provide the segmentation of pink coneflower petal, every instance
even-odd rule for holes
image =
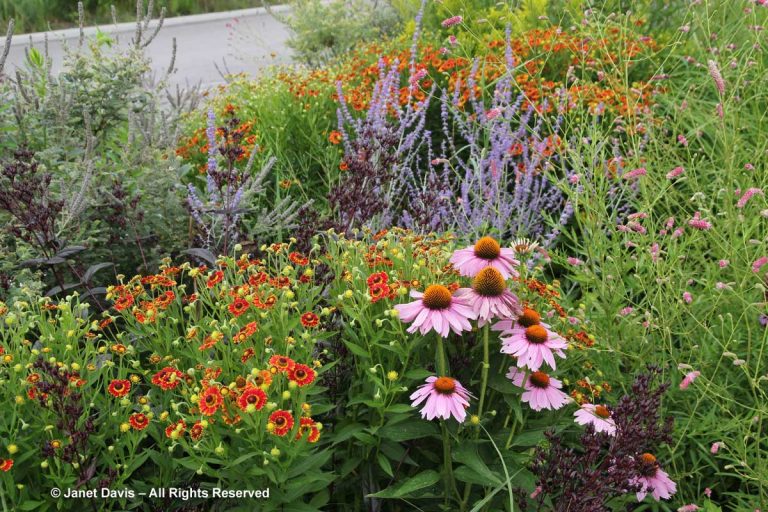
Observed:
[[[575,423],[582,425],[593,425],[595,432],[604,432],[611,436],[615,435],[616,427],[614,420],[610,417],[610,413],[607,408],[603,406],[586,403],[581,406],[581,408],[574,413]]]
[[[472,396],[457,380],[450,377],[441,377],[431,376],[426,379],[426,383],[420,386],[410,396],[414,408],[424,403],[420,411],[422,418],[432,420],[436,418],[447,420],[452,417],[461,423],[466,419],[466,410],[469,406],[469,400]]]
[[[449,260],[460,274],[467,277],[474,277],[484,268],[489,266],[494,268],[500,272],[505,280],[510,277],[518,277],[517,267],[519,262],[515,257],[515,250],[507,248],[501,248],[498,242],[490,237],[483,237],[473,246],[455,251]]]
[[[413,290],[410,295],[418,300],[410,303],[394,305],[401,320],[406,323],[412,323],[406,331],[412,333],[419,332],[424,336],[431,330],[435,330],[441,337],[447,337],[452,330],[456,335],[472,329],[469,319],[477,318],[474,310],[464,298],[454,295],[446,288],[440,285],[430,285],[423,294]]]
[[[563,350],[567,348],[567,342],[559,335],[540,324],[536,324],[529,327],[518,325],[503,333],[501,338],[502,344],[501,352],[516,357],[518,367],[526,367],[532,371],[536,371],[540,369],[544,361],[554,370],[556,366],[554,355],[565,358]]]
[[[546,409],[553,410],[558,409],[571,402],[570,397],[560,390],[562,383],[557,379],[553,378],[542,372],[533,372],[526,379],[526,373],[521,371],[514,367],[510,367],[507,376],[517,386],[525,389],[521,397],[522,401],[528,403],[533,410],[538,411]]]

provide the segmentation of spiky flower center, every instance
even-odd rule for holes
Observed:
[[[527,328],[540,323],[542,317],[535,310],[525,307],[524,306],[523,312],[518,318],[517,323]]]
[[[641,461],[646,464],[651,465],[655,465],[655,464],[657,460],[655,456],[649,453],[643,453],[640,457]]]
[[[455,380],[449,377],[439,377],[433,384],[434,388],[439,392],[443,394],[450,394],[454,392],[456,387]]]
[[[448,308],[451,304],[452,294],[445,286],[439,285],[429,285],[425,291],[422,300],[423,304],[428,308],[434,310],[440,310]]]
[[[596,406],[595,407],[595,415],[601,418],[606,419],[610,417],[610,412],[606,406],[602,405],[598,405]]]
[[[657,461],[655,456],[649,453],[643,453],[640,457],[639,471],[643,476],[651,478],[656,475],[658,466]]]
[[[477,257],[488,260],[496,259],[500,254],[500,244],[492,237],[487,236],[479,239],[474,246],[474,253]]]
[[[503,277],[499,271],[492,267],[484,267],[475,277],[472,284],[473,290],[481,296],[490,297],[497,297],[502,295],[506,287],[506,283]]]
[[[546,342],[548,338],[547,331],[543,326],[539,325],[533,325],[526,328],[525,331],[525,335],[528,341],[535,344],[542,344]]]
[[[536,387],[544,389],[548,387],[550,382],[550,377],[543,372],[539,371],[532,373],[529,378],[532,385],[536,386]]]

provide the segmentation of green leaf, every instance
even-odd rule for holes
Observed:
[[[383,453],[379,452],[377,455],[377,458],[379,465],[385,473],[391,477],[394,477],[394,475],[391,464],[389,460]]]
[[[401,482],[393,486],[376,493],[368,495],[367,497],[389,498],[399,498],[406,497],[414,492],[431,486],[440,481],[440,474],[433,470],[427,470]]]
[[[498,477],[485,463],[478,453],[477,446],[473,443],[464,442],[458,446],[454,453],[454,458],[459,462],[466,465],[466,467],[476,474],[481,481],[472,483],[480,483],[485,486],[492,485],[498,485],[502,482]]]
[[[425,421],[416,421],[414,422],[402,423],[394,425],[389,424],[382,427],[379,431],[379,437],[398,442],[422,438],[438,434],[438,430],[435,424]]]
[[[45,502],[41,501],[24,501],[19,507],[18,505],[18,510],[27,511],[39,510],[40,508]]]
[[[357,345],[348,341],[344,341],[347,348],[355,355],[359,357],[367,359],[371,357],[368,351]]]

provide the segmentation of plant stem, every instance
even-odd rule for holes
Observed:
[[[482,421],[483,408],[485,399],[488,377],[488,372],[490,367],[489,358],[489,324],[486,324],[483,328],[483,365],[481,371],[481,386],[478,410],[478,416]]]
[[[447,376],[446,359],[445,355],[443,339],[441,335],[437,333],[437,369],[438,377]]]

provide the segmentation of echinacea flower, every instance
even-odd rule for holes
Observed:
[[[502,344],[501,352],[516,357],[518,367],[526,366],[532,371],[537,371],[545,361],[554,371],[556,366],[554,355],[565,358],[563,350],[567,348],[567,343],[561,336],[539,323],[526,327],[519,324],[509,330],[504,332],[501,338]]]
[[[676,483],[670,479],[667,473],[660,468],[655,456],[649,453],[644,453],[639,457],[638,464],[638,469],[640,476],[634,479],[633,483],[638,484],[642,487],[636,494],[638,501],[642,501],[649,492],[656,501],[670,498],[676,491]]]
[[[275,410],[269,417],[267,426],[267,430],[280,437],[284,436],[293,428],[294,422],[293,416],[290,412],[283,410]]]
[[[131,382],[128,380],[119,379],[115,379],[110,382],[108,389],[108,393],[117,398],[121,398],[125,396],[130,392],[131,386]]]
[[[449,289],[441,285],[429,285],[423,293],[412,290],[410,296],[419,300],[410,303],[394,305],[401,320],[406,323],[414,322],[406,331],[413,334],[417,329],[423,336],[433,328],[441,337],[447,337],[451,330],[457,334],[472,329],[469,319],[475,319],[476,315],[468,300],[456,294],[452,294]]]
[[[519,261],[515,259],[515,250],[510,248],[501,248],[499,243],[494,238],[486,236],[479,239],[474,246],[470,246],[464,249],[456,250],[451,257],[450,261],[460,274],[467,277],[475,277],[483,268],[492,267],[499,271],[505,280],[511,276],[518,277],[518,273],[515,267],[519,265]]]
[[[438,377],[432,375],[426,379],[426,384],[421,385],[410,397],[413,408],[426,401],[420,412],[422,417],[428,420],[439,418],[447,420],[452,416],[461,423],[466,419],[466,410],[469,406],[469,398],[473,397],[461,384],[458,380],[445,376]]]
[[[239,395],[237,402],[239,408],[246,412],[254,412],[263,408],[267,401],[267,395],[260,387],[254,386],[249,386]]]
[[[478,325],[482,326],[491,319],[496,318],[504,319],[516,317],[521,313],[518,297],[507,288],[505,279],[500,271],[493,267],[485,267],[475,275],[471,288],[461,288],[455,294],[467,300],[478,320]]]
[[[574,414],[576,423],[582,425],[587,425],[591,424],[596,432],[604,432],[609,435],[615,435],[616,429],[615,421],[611,417],[611,411],[605,406],[585,403]]]
[[[525,391],[521,396],[522,401],[528,403],[533,410],[538,411],[545,409],[555,410],[562,407],[571,401],[567,394],[561,391],[562,384],[559,380],[552,377],[541,371],[533,372],[526,379],[526,372],[522,371],[515,367],[510,367],[506,376],[518,387],[524,387]]]

